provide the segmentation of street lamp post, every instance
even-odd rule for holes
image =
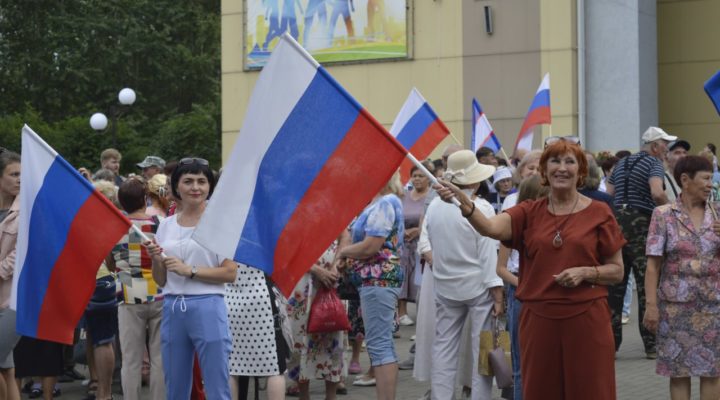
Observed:
[[[119,105],[112,105],[109,110],[110,120],[110,129],[113,147],[117,149],[117,121],[119,117],[123,115],[128,108],[136,101],[136,95],[134,90],[129,88],[123,88],[118,94]],[[92,128],[97,131],[104,131],[108,125],[108,119],[105,114],[99,112],[92,115],[89,121]]]

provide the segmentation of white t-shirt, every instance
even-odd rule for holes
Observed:
[[[206,249],[191,238],[195,227],[182,227],[177,222],[177,214],[161,221],[155,236],[157,242],[163,249],[167,256],[180,258],[186,265],[201,267],[218,267],[223,260],[216,254]],[[218,294],[225,295],[225,283],[211,283],[190,279],[172,272],[168,271],[166,284],[163,288],[163,295],[195,295]]]
[[[426,215],[428,237],[432,248],[433,258],[433,276],[435,280],[435,292],[444,298],[459,301],[475,298],[493,287],[502,286],[504,282],[496,275],[497,253],[497,241],[479,234],[461,214],[457,206],[444,202],[439,198],[435,198],[428,208]],[[495,215],[494,209],[486,200],[478,198],[475,202],[477,212],[481,212],[489,219]]]
[[[507,270],[516,275],[519,273],[519,252],[516,250],[511,250],[511,253],[508,259],[507,264]],[[515,206],[517,204],[518,196],[517,192],[506,197],[502,205],[502,211]]]

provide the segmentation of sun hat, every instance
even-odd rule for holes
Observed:
[[[447,168],[445,174],[446,179],[449,179],[452,184],[469,185],[481,182],[492,176],[496,168],[489,165],[480,164],[475,155],[471,150],[461,150],[449,155],[447,162]]]
[[[665,140],[669,142],[675,141],[679,137],[667,134],[664,130],[658,127],[651,126],[642,134],[642,139],[644,143],[650,143],[659,140]]]
[[[148,156],[140,163],[135,164],[138,168],[143,169],[151,166],[155,166],[160,168],[164,168],[166,163],[163,159],[157,156]]]

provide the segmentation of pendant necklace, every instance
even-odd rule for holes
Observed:
[[[560,248],[563,244],[563,240],[561,236],[561,232],[568,221],[573,214],[578,203],[580,196],[578,192],[575,202],[571,211],[563,221],[559,225],[555,223],[556,232],[552,242],[554,248]],[[555,217],[554,222],[558,222],[557,221],[557,215],[555,212],[554,205],[552,200],[552,196],[548,196],[549,201],[552,212]]]

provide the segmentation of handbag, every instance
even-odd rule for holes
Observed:
[[[356,286],[350,281],[347,271],[341,273],[338,282],[337,291],[338,295],[341,300],[352,300],[359,301],[359,293]]]
[[[313,301],[312,301],[307,330],[308,333],[324,333],[350,330],[350,325],[345,308],[334,288],[319,287]]]
[[[500,326],[498,318],[494,317],[492,331],[481,331],[480,340],[480,350],[478,371],[481,375],[494,376],[499,389],[510,388],[513,384],[513,379],[509,332],[505,330],[500,330]]]

